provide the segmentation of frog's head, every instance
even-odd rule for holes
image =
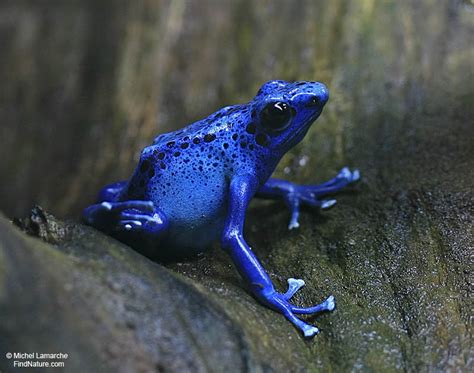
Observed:
[[[312,82],[300,81],[291,83],[279,80],[274,80],[266,83],[261,87],[257,95],[252,101],[252,105],[254,109],[254,119],[260,132],[266,135],[269,141],[268,146],[278,152],[285,152],[302,140],[312,123],[317,119],[329,97],[329,92],[324,84],[317,82]]]

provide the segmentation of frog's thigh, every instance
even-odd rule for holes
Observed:
[[[118,197],[121,193],[128,183],[128,181],[124,180],[126,181],[121,181],[110,184],[102,188],[99,193],[98,201],[101,202],[108,201],[110,202],[117,201]]]

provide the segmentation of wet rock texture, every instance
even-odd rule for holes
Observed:
[[[0,371],[11,371],[11,361],[4,359],[5,352],[67,352],[66,367],[73,371],[310,371],[472,371],[472,330],[473,198],[474,78],[474,6],[468,1],[370,1],[260,2],[256,1],[190,2],[48,2],[6,2],[0,5],[0,36],[5,41],[0,52],[0,121],[0,208],[8,218],[0,219]],[[246,291],[227,256],[216,247],[198,259],[163,266],[149,260],[107,236],[65,218],[76,218],[102,184],[129,176],[141,148],[159,132],[179,127],[228,104],[248,101],[263,81],[273,79],[318,80],[328,84],[332,96],[322,115],[302,143],[283,159],[276,175],[304,183],[324,181],[345,165],[359,168],[364,178],[357,186],[337,196],[338,204],[327,212],[303,211],[299,230],[286,231],[289,215],[282,204],[257,201],[251,206],[247,224],[247,238],[278,286],[284,287],[288,277],[304,278],[307,285],[295,298],[299,305],[315,304],[331,293],[337,298],[337,311],[312,319],[323,331],[313,341],[305,341],[282,316],[260,306]],[[25,215],[35,202],[62,219],[58,220],[38,208],[22,223],[25,233],[9,222],[9,218]]]

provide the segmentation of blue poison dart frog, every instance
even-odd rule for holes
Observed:
[[[359,172],[343,168],[335,178],[318,185],[298,185],[291,182],[270,177],[283,155],[302,140],[311,125],[321,113],[328,99],[328,89],[319,82],[288,82],[278,80],[265,83],[251,101],[245,104],[225,107],[205,118],[177,131],[160,135],[142,151],[138,165],[131,179],[110,184],[101,190],[98,203],[87,207],[83,214],[86,223],[136,248],[177,256],[201,252],[218,239],[253,294],[262,304],[282,314],[308,337],[316,335],[319,329],[299,319],[296,315],[313,314],[323,311],[332,311],[335,307],[334,296],[329,296],[323,303],[310,307],[299,307],[290,302],[293,295],[306,283],[301,279],[288,278],[288,289],[284,294],[277,291],[268,275],[243,236],[246,211],[253,197],[284,200],[291,212],[290,229],[297,228],[300,206],[304,204],[325,209],[335,204],[336,200],[320,198],[338,191],[359,179]]]

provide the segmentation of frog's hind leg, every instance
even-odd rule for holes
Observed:
[[[120,195],[129,182],[127,181],[120,181],[108,185],[102,188],[99,193],[98,200],[100,202],[109,201],[107,202],[117,201]]]

